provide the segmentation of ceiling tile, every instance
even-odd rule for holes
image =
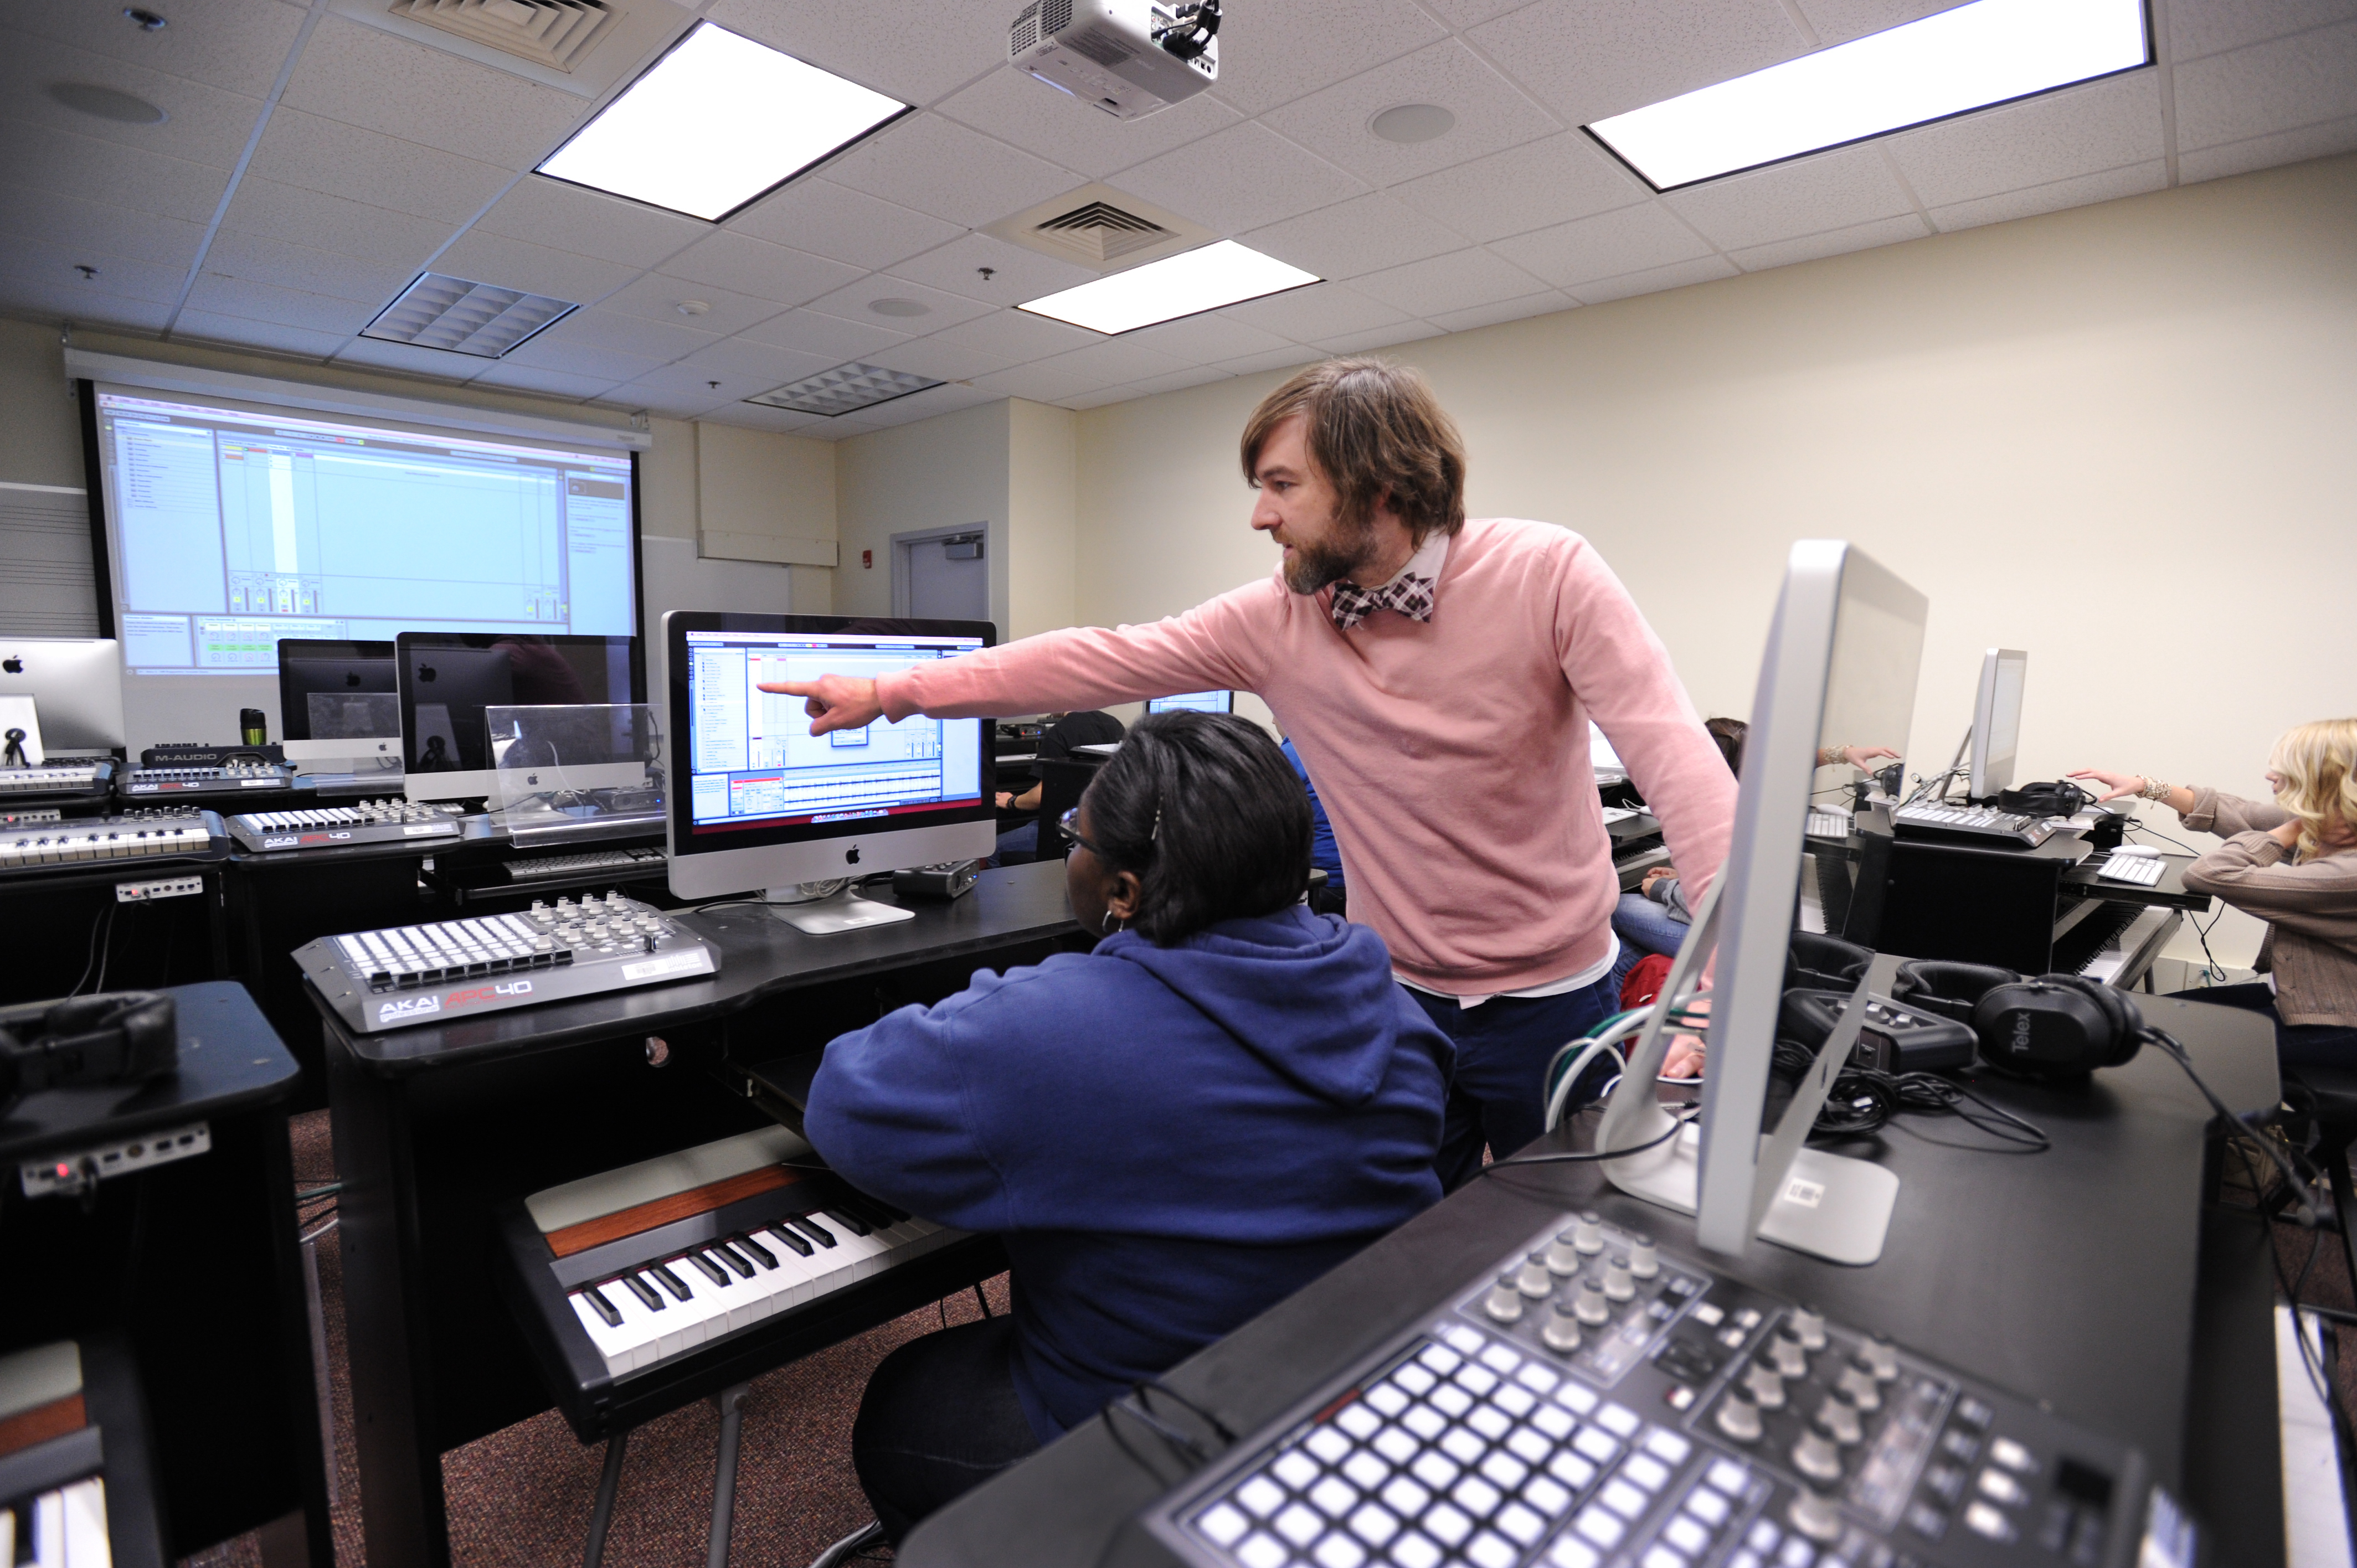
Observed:
[[[282,325],[344,337],[357,333],[378,315],[379,306],[281,287],[207,271],[200,274],[189,293],[186,308],[220,316]]]
[[[2357,18],[2357,0],[2162,0],[2166,10],[2169,55],[2179,65],[2209,55],[2266,41],[2318,27]]]
[[[1722,257],[1714,255],[1581,285],[1570,291],[1580,303],[1593,305],[1738,275],[1736,268]]]
[[[1068,171],[929,113],[902,120],[827,167],[829,180],[966,227],[980,227],[1084,183]]]
[[[261,177],[308,190],[362,199],[371,206],[436,220],[447,228],[472,220],[515,177],[513,170],[282,105],[272,113],[248,169],[247,180]]]
[[[881,273],[810,302],[808,308],[866,324],[880,324],[905,336],[926,334],[990,313],[993,306]],[[873,302],[888,299],[911,302],[924,307],[921,314],[908,316],[873,311]]]
[[[1631,205],[1647,199],[1651,192],[1583,133],[1573,131],[1534,142],[1394,188],[1389,194],[1477,242],[1483,242]]]
[[[1403,313],[1340,284],[1327,283],[1225,308],[1221,314],[1297,341],[1308,342],[1340,335],[1371,330],[1408,319]]]
[[[741,399],[716,403],[707,392],[700,394],[635,381],[610,388],[599,400],[664,417],[693,421],[718,409],[732,409]]]
[[[438,273],[583,304],[594,302],[633,279],[639,269],[475,229],[460,236],[430,264]]]
[[[43,280],[16,276],[0,265],[0,311],[24,318],[69,322],[80,326],[111,326],[148,332],[160,332],[171,317],[170,306],[106,294],[78,284],[64,287]]]
[[[1195,368],[1177,357],[1121,338],[1114,338],[1037,362],[1032,368],[1050,372],[1066,373],[1087,381],[1092,386],[1116,385]]]
[[[1746,272],[1754,272],[1924,237],[1932,231],[1921,217],[1910,211],[1902,216],[1890,217],[1797,238],[1786,239],[1731,252],[1730,259]]]
[[[0,261],[12,274],[64,286],[87,287],[108,295],[167,305],[176,304],[187,278],[187,265],[160,264],[108,254],[91,247],[55,238],[10,234],[0,235]],[[85,264],[97,268],[96,277],[86,280],[75,269]]]
[[[1100,334],[1020,310],[999,310],[932,334],[939,341],[1017,364],[1043,359],[1103,340]]]
[[[780,306],[773,302],[748,297],[706,285],[651,273],[598,301],[600,308],[726,338],[780,314]],[[678,307],[683,302],[699,302],[709,307],[701,314],[683,314]]]
[[[1448,332],[1460,332],[1541,316],[1577,307],[1579,302],[1557,291],[1546,292],[1462,310],[1432,314],[1426,318]]]
[[[1925,208],[1939,207],[2160,157],[2164,151],[2156,72],[2147,69],[1907,133],[1884,143]],[[2180,137],[2184,122],[2182,77],[2178,90]]]
[[[717,340],[716,336],[673,323],[660,322],[597,308],[577,310],[550,326],[532,340],[535,343],[572,345],[597,349],[609,349],[651,360],[661,364],[695,352]]]
[[[830,356],[761,344],[740,338],[725,338],[694,352],[677,363],[679,367],[723,381],[722,392],[741,398],[765,392],[834,368],[844,361]]]
[[[1235,375],[1258,374],[1314,362],[1323,358],[1322,352],[1315,349],[1298,345],[1290,345],[1286,348],[1221,362],[1220,367]]]
[[[382,263],[234,231],[218,233],[204,256],[204,271],[285,289],[367,303],[371,317],[415,279],[415,269]]]
[[[2179,160],[2180,183],[2192,183],[2357,149],[2357,116],[2293,132],[2183,154]]]
[[[1010,361],[944,343],[933,338],[916,338],[880,348],[861,357],[861,362],[947,381],[968,381],[1012,367]]]
[[[1444,313],[1458,312],[1544,292],[1541,281],[1493,253],[1478,248],[1459,251],[1354,279],[1352,285],[1375,298],[1411,314],[1437,321]]]
[[[126,145],[172,157],[231,169],[241,157],[263,107],[261,101],[44,39],[13,34],[0,55],[0,103],[8,118]],[[133,94],[166,111],[170,119],[158,124],[135,125],[102,119],[69,109],[48,96],[47,86],[59,81],[90,82]],[[113,13],[120,7],[89,7]]]
[[[249,176],[240,182],[222,220],[222,228],[407,267],[414,273],[450,238],[450,225],[332,195]]]
[[[528,175],[508,190],[474,226],[479,231],[526,241],[637,269],[654,266],[713,231],[710,224],[536,175]]]
[[[728,230],[865,268],[879,269],[956,238],[963,227],[813,176],[795,182],[729,221]]]
[[[329,13],[321,17],[289,79],[282,102],[296,108],[511,169],[530,167],[549,154],[589,112],[590,106],[571,94]]]
[[[1724,248],[1752,246],[1912,212],[1912,206],[1879,147],[1869,144],[1731,177],[1667,196],[1663,199],[1708,239]]]
[[[546,394],[578,401],[587,401],[603,393],[615,383],[604,377],[587,377],[518,365],[505,360],[493,362],[469,384]]]
[[[827,359],[830,364],[839,364],[905,339],[908,334],[876,325],[852,321],[810,310],[793,310],[777,316],[743,334],[748,341],[806,352]]]
[[[1969,0],[1797,0],[1798,6],[1817,34],[1820,44],[1827,47],[1873,34],[1953,8]]]
[[[1421,321],[1415,321],[1319,341],[1318,346],[1333,355],[1350,355],[1366,353],[1408,342],[1440,335],[1441,328]]]
[[[501,364],[555,371],[589,379],[596,379],[609,386],[656,369],[662,361],[587,343],[552,338],[550,332],[542,332],[502,357]]]
[[[1582,124],[1753,71],[1806,51],[1806,43],[1776,0],[1540,0],[1537,4],[1470,30],[1469,40],[1573,125]]]
[[[804,0],[719,0],[705,15],[720,25],[868,87],[915,104],[929,104],[1006,60],[1008,31],[1016,7],[974,0],[929,5],[917,13],[862,5],[810,5]]]
[[[1096,279],[1101,273],[1017,247],[980,232],[970,232],[958,240],[892,266],[889,274],[996,306],[1011,306]],[[993,275],[985,280],[978,269],[990,268]]]
[[[780,383],[771,381],[757,386],[753,376],[724,377],[683,362],[648,371],[615,390],[619,395],[651,395],[672,398],[683,404],[691,403],[705,407],[739,401]],[[711,384],[715,380],[722,383],[716,388]]]
[[[50,242],[70,248],[84,248],[124,259],[186,270],[194,261],[204,232],[201,226],[127,207],[8,185],[0,185],[0,231]]]
[[[1121,121],[1009,67],[992,72],[939,105],[939,113],[1068,169],[1099,178],[1180,146],[1237,122],[1239,113],[1207,91],[1141,118]]]
[[[1191,364],[1204,365],[1276,351],[1291,351],[1296,346],[1277,335],[1213,311],[1125,334],[1123,339],[1158,351]]]
[[[10,0],[0,7],[0,33],[36,36],[95,54],[135,69],[168,75],[256,99],[265,96],[300,29],[305,7],[260,0],[174,0],[168,8],[169,27],[151,33],[129,24],[117,4],[59,5],[41,0]]]
[[[1251,247],[1327,278],[1346,278],[1463,248],[1464,241],[1455,231],[1383,193],[1372,193],[1248,233],[1243,240]]]
[[[1049,370],[1044,360],[974,379],[974,387],[1002,396],[1020,397],[1039,403],[1056,403],[1090,392],[1104,390],[1108,383],[1100,379],[1068,369]]]
[[[824,417],[741,403],[729,408],[715,410],[703,416],[706,423],[788,434],[804,434],[821,437],[824,433],[813,427],[826,424]]]
[[[72,197],[102,190],[110,201],[132,209],[200,225],[210,223],[228,186],[229,170],[143,150],[124,144],[23,123],[10,124],[5,134],[10,146],[9,173],[23,186]]]
[[[1531,0],[1426,0],[1427,8],[1435,12],[1451,27],[1462,29],[1470,27],[1505,12],[1528,4]]]
[[[1712,248],[1657,201],[1595,216],[1540,231],[1493,242],[1491,249],[1549,284],[1569,286],[1705,256]]]
[[[1179,390],[1232,378],[1233,373],[1215,367],[1198,366],[1132,383],[1129,390],[1133,395],[1149,395]]]
[[[244,349],[263,349],[322,360],[334,357],[350,338],[349,335],[215,314],[187,307],[174,319],[170,332],[174,340],[197,339],[231,345]]]
[[[2161,188],[2167,185],[2166,164],[2156,160],[1930,209],[1934,227],[1945,232],[2099,202]]]
[[[800,305],[852,283],[862,274],[858,267],[725,230],[711,234],[663,263],[665,275],[726,289],[753,298],[775,300],[780,306]]]
[[[1077,412],[1083,411],[1134,400],[1146,394],[1135,387],[1121,386],[1071,396],[1060,400],[1060,406]]]
[[[337,363],[362,365],[395,371],[445,381],[461,381],[474,377],[482,362],[476,357],[451,351],[363,338],[349,339],[334,357]]]
[[[2178,142],[2181,149],[2199,149],[2298,129],[2357,114],[2357,20],[2198,60],[2175,69],[2175,86]]]
[[[1231,236],[1345,199],[1365,189],[1360,180],[1254,123],[1245,123],[1216,134],[1188,147],[1140,165],[1124,174],[1121,187],[1177,214]]]
[[[1264,114],[1262,123],[1379,188],[1389,186],[1558,133],[1563,127],[1460,41],[1452,38]],[[1383,110],[1410,103],[1439,105],[1456,116],[1451,130],[1429,141],[1405,145],[1376,136],[1369,123]]]
[[[1221,72],[1212,92],[1247,114],[1257,114],[1440,39],[1444,28],[1408,0],[1284,0],[1280,3],[1238,5],[1223,16],[1220,38]]]
[[[1006,395],[978,387],[946,383],[857,412],[861,422],[872,429],[912,423],[969,407],[1000,401]]]

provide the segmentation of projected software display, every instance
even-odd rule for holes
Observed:
[[[760,692],[761,682],[813,680],[823,674],[873,678],[926,660],[979,650],[982,639],[690,631],[687,635],[692,708],[687,743],[693,832],[818,824],[929,811],[977,802],[981,797],[982,721],[911,717],[813,737],[802,699]]]
[[[95,398],[125,670],[137,675],[249,675],[274,671],[280,639],[389,641],[403,630],[628,636],[636,634],[630,456],[619,451],[571,451],[482,437],[374,426],[260,407],[102,389]]]

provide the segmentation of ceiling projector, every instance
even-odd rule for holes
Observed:
[[[1198,93],[1216,80],[1219,0],[1173,4],[1159,0],[1037,0],[1021,10],[1010,29],[1010,62],[1042,81],[1122,120],[1139,118]]]

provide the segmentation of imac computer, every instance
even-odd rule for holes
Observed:
[[[404,792],[411,802],[487,798],[499,789],[498,757],[483,710],[494,706],[631,703],[641,700],[633,672],[633,639],[624,637],[553,636],[402,632],[396,638],[395,673],[404,769]]]
[[[1233,712],[1233,692],[1230,689],[1168,695],[1150,699],[1146,705],[1148,714],[1187,711],[1225,714]]]
[[[1822,747],[1875,746],[1904,749],[1911,720],[1928,600],[1853,545],[1807,540],[1793,545],[1758,682],[1728,859],[1706,896],[1662,993],[1665,1000],[1639,1038],[1598,1132],[1598,1148],[1628,1152],[1603,1165],[1613,1185],[1641,1198],[1695,1215],[1698,1242],[1717,1252],[1740,1253],[1754,1235],[1838,1262],[1865,1265],[1878,1258],[1900,1184],[1885,1167],[1804,1147],[1835,1073],[1846,1063],[1863,1021],[1867,980],[1861,974],[1841,1019],[1798,1082],[1770,1080],[1794,918],[1810,798],[1838,770],[1816,766]],[[1681,1127],[1659,1101],[1656,1079],[1675,1026],[1663,1026],[1675,1008],[1694,1003],[1714,954],[1701,1117]],[[1889,833],[1881,811],[1858,812],[1859,833]],[[1875,933],[1854,923],[1845,938],[1869,946]]]
[[[1611,743],[1598,725],[1590,720],[1588,726],[1591,767],[1599,783],[1617,782],[1627,778],[1627,770]]]
[[[277,644],[280,725],[284,757],[292,761],[343,760],[368,757],[400,760],[400,710],[396,677],[395,646],[393,642],[282,639]]]
[[[117,751],[126,745],[124,716],[121,645],[114,639],[0,638],[0,695],[32,697],[44,750],[52,753]]]
[[[911,911],[834,892],[792,904],[793,888],[900,869],[988,856],[996,843],[994,762],[987,718],[937,720],[920,715],[813,736],[802,699],[759,691],[761,683],[838,675],[874,678],[926,660],[963,656],[992,646],[996,631],[988,622],[673,611],[663,618],[671,734],[668,841],[671,892],[687,900],[760,890],[798,929],[818,936],[911,918]]]
[[[1975,800],[1991,800],[2012,785],[2017,753],[2027,659],[2026,650],[1992,649],[1986,651],[1978,682],[1970,743],[1968,796]]]

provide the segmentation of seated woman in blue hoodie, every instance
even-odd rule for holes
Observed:
[[[1103,938],[1091,953],[974,977],[971,988],[931,1008],[909,1006],[831,1043],[808,1096],[806,1136],[834,1168],[865,1191],[942,1223],[1001,1235],[1013,1267],[1013,1315],[931,1333],[888,1356],[868,1383],[853,1435],[857,1475],[889,1537],[1263,1311],[1439,1198],[1433,1171],[1453,1047],[1392,980],[1387,950],[1373,931],[1302,908],[1312,831],[1307,797],[1276,745],[1254,725],[1230,715],[1179,712],[1145,718],[1096,777],[1077,811],[1066,882],[1074,917]]]

